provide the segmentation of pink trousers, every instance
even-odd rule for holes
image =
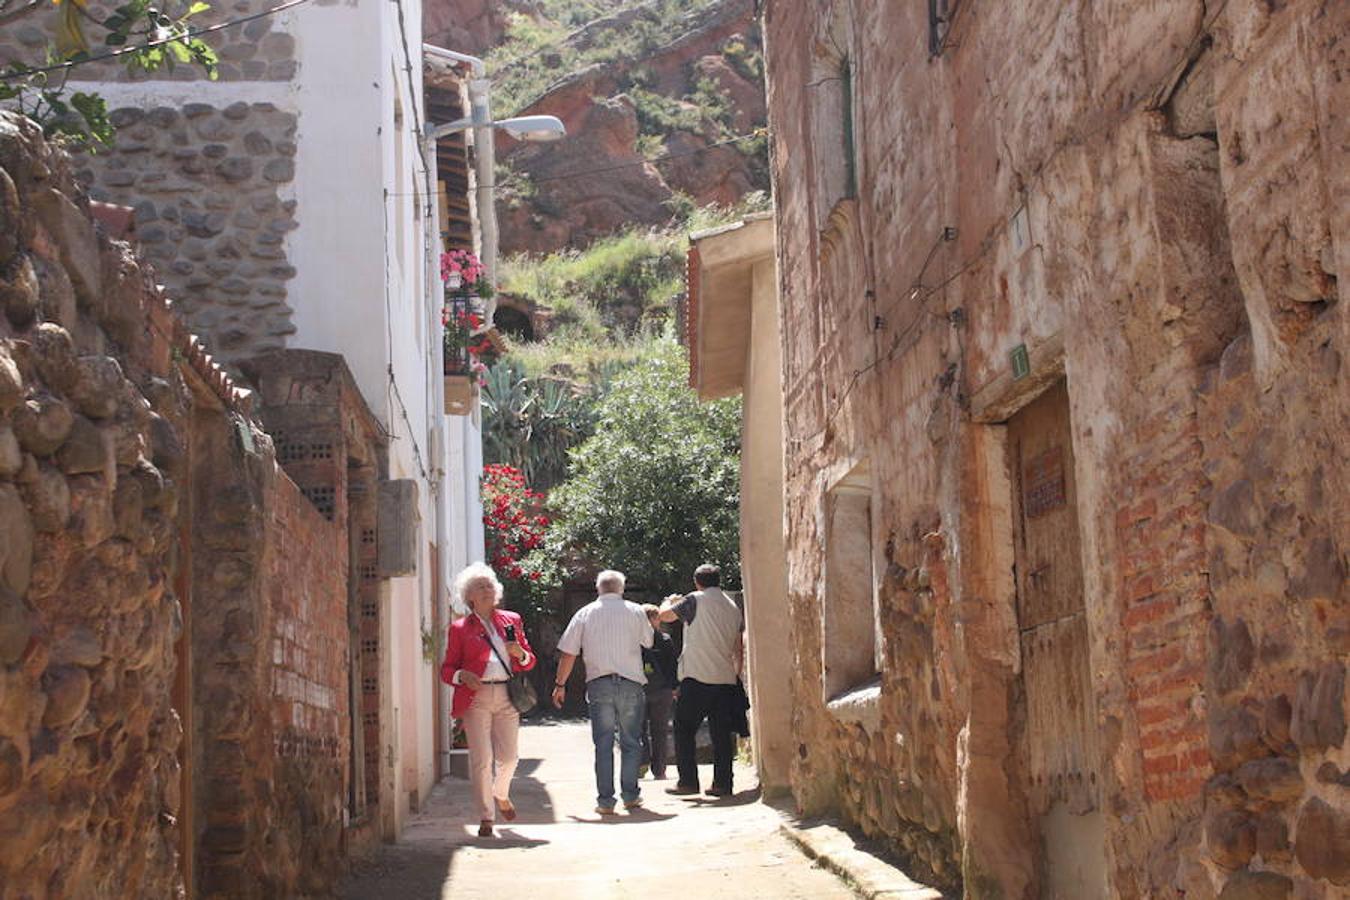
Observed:
[[[470,782],[480,821],[494,821],[496,816],[495,799],[509,800],[510,783],[518,763],[518,736],[520,716],[510,701],[505,684],[485,684],[476,692],[473,702],[462,718],[468,745]]]

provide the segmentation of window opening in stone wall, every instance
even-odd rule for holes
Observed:
[[[823,607],[822,661],[824,698],[828,700],[874,680],[880,671],[881,649],[874,557],[872,481],[867,463],[856,467],[827,494],[826,583]]]

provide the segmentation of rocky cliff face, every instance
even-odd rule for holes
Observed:
[[[568,139],[548,145],[522,144],[499,135],[498,160],[512,171],[498,195],[503,251],[543,253],[584,244],[629,225],[661,225],[687,205],[732,204],[751,191],[769,188],[764,138],[753,136],[766,122],[759,39],[752,0],[724,0],[696,7],[671,25],[656,25],[646,8],[626,9],[588,22],[557,44],[541,47],[539,57],[546,66],[557,65],[559,78],[519,109],[498,108],[498,114],[552,114],[566,122]],[[427,5],[428,40],[444,35],[450,46],[480,49],[490,42],[513,41],[507,30],[510,12],[539,16],[532,4],[470,0],[441,0]],[[569,72],[568,64],[597,53],[597,48],[632,44],[633,51]],[[499,88],[511,80],[512,59],[504,55],[502,65],[490,67]]]

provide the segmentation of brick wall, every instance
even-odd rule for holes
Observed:
[[[804,810],[835,809],[903,854],[917,873],[973,896],[1035,896],[1046,887],[1049,834],[1029,806],[1010,500],[1016,478],[1004,458],[1003,424],[1059,378],[1067,379],[1081,538],[1082,567],[1091,687],[1102,756],[1091,776],[1103,833],[1094,841],[1112,897],[1333,896],[1345,877],[1326,849],[1348,826],[1343,780],[1345,511],[1343,457],[1330,450],[1324,424],[1346,422],[1339,279],[1349,257],[1344,128],[1327,111],[1330,97],[1344,98],[1346,10],[1322,2],[1134,5],[1129,3],[957,4],[941,53],[930,54],[926,4],[770,3],[764,5],[784,356],[788,570],[795,659],[793,792]],[[887,656],[875,709],[856,722],[821,698],[820,632],[827,596],[824,497],[862,459],[872,466],[874,545]],[[837,164],[829,104],[817,99],[823,58],[842,53],[851,60],[859,185],[856,198],[826,197],[819,168]],[[1008,353],[1026,347],[1031,373],[1014,379]],[[1241,388],[1235,373],[1245,339],[1253,373]]]
[[[277,481],[267,528],[269,555],[265,576],[272,612],[273,723],[278,756],[345,760],[348,722],[348,606],[346,594],[348,561],[345,540],[288,477]]]

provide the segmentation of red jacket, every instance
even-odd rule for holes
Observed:
[[[463,669],[481,677],[493,652],[486,630],[478,616],[471,613],[452,623],[449,628],[446,654],[441,667],[441,677],[444,682],[453,685],[453,677],[458,670]],[[507,659],[513,672],[529,671],[535,667],[536,659],[525,636],[521,616],[513,611],[494,609],[492,616],[493,625],[504,642],[506,625],[514,625],[517,641],[526,653],[525,663],[519,663],[508,655]],[[451,713],[454,718],[461,718],[472,702],[475,692],[464,685],[455,685]]]

